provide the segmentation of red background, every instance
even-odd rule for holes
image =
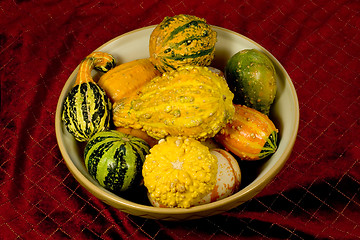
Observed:
[[[360,106],[359,100],[360,38],[360,1],[323,1],[285,0],[263,1],[198,1],[190,0],[174,1],[170,0],[146,1],[39,0],[35,1],[3,0],[0,4],[0,67],[1,89],[0,158],[0,239],[234,239],[357,239],[360,235],[360,173],[359,128]],[[54,119],[57,100],[68,77],[84,57],[101,45],[119,35],[138,28],[159,23],[166,16],[171,16],[186,13],[205,18],[211,24],[230,29],[251,38],[271,52],[287,70],[297,91],[300,105],[300,123],[298,136],[293,152],[284,168],[266,188],[253,199],[240,206],[220,215],[180,223],[150,220],[125,214],[101,202],[80,186],[67,169],[57,145],[54,127]]]

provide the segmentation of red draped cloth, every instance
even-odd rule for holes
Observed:
[[[303,0],[245,1],[229,0],[225,1],[163,0],[159,1],[69,0],[56,1],[42,0],[1,0],[0,5],[0,69],[1,91],[0,154],[0,239],[360,239],[360,151],[359,147],[360,91],[360,4],[359,0],[307,1]],[[181,13],[194,15],[204,18],[211,24],[230,29],[252,39],[270,51],[286,69],[292,79],[299,98],[300,116],[299,132],[292,154],[283,169],[255,198],[227,212],[214,216],[179,223],[153,220],[133,216],[117,210],[94,197],[73,178],[65,164],[57,144],[54,127],[55,110],[60,93],[68,77],[84,57],[106,42],[122,34],[135,29],[159,23],[166,16],[172,16]]]

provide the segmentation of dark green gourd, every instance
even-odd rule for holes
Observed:
[[[275,98],[277,89],[276,80],[276,73],[272,61],[263,53],[255,49],[245,49],[237,53],[230,58],[225,68],[225,76],[230,89],[234,94],[234,104],[241,104],[255,109],[267,115],[269,114],[270,108]]]
[[[104,72],[106,72],[115,66],[115,60],[110,54],[99,52],[94,52],[86,57],[81,63],[79,69],[76,80],[76,82],[64,101],[63,106],[62,119],[69,133],[73,135],[76,140],[81,142],[89,140],[95,133],[109,129],[110,125],[111,107],[111,103],[104,90],[94,82],[91,76],[91,70],[94,69]]]
[[[139,138],[113,130],[96,133],[91,139],[90,139],[85,148],[84,153],[85,164],[88,171],[92,177],[98,181],[100,185],[115,193],[119,193],[135,186],[139,186],[142,181],[142,167],[145,160],[145,156],[149,153],[150,146],[143,140]]]

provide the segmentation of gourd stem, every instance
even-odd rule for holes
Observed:
[[[108,54],[109,53],[98,52],[94,52],[89,55],[81,62],[75,83],[75,85],[77,85],[83,83],[94,82],[94,81],[91,75],[91,71],[95,68],[97,70],[104,72],[106,72],[112,68],[115,67],[115,60],[112,55]]]

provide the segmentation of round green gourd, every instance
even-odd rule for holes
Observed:
[[[150,146],[143,140],[139,138],[113,130],[96,133],[91,139],[90,139],[85,148],[84,153],[85,165],[90,175],[99,182],[100,185],[115,193],[119,193],[135,186],[139,186],[142,181],[142,167],[145,160],[145,156],[149,153]]]
[[[91,136],[100,131],[108,130],[110,126],[111,106],[111,102],[103,89],[94,82],[91,76],[91,70],[95,68],[96,69],[105,72],[109,70],[115,66],[115,62],[113,57],[107,53],[95,52],[88,56],[81,62],[75,83],[65,99],[63,105],[62,119],[69,133],[73,135],[76,140],[81,142],[88,141]]]
[[[272,62],[265,54],[258,50],[254,49],[245,49],[235,54],[229,59],[225,68],[225,76],[230,89],[234,94],[234,104],[241,104],[255,109],[267,115],[269,114],[270,108],[275,98],[277,89],[276,80],[276,73]]]
[[[190,15],[181,14],[171,17],[165,17],[161,23],[157,25],[151,34],[149,44],[150,60],[160,72],[164,72],[176,69],[180,66],[188,65],[209,66],[214,57],[215,45],[217,39],[217,35],[215,31],[211,29],[211,26],[207,24],[205,19]]]

